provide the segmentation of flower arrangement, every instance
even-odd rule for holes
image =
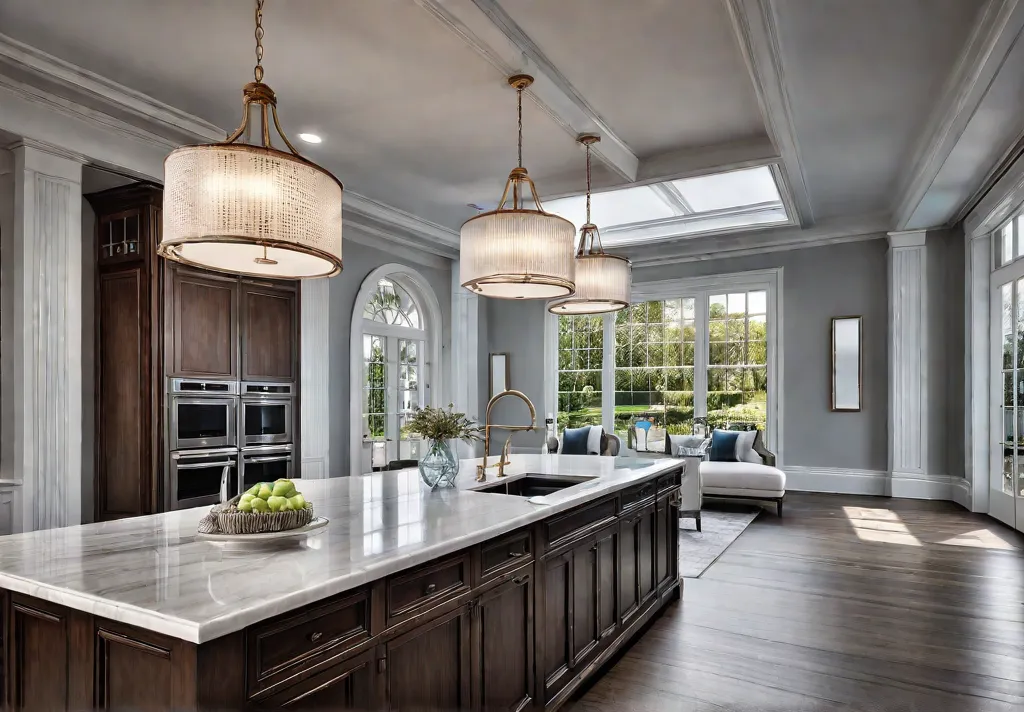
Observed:
[[[441,441],[457,439],[467,441],[477,441],[481,439],[482,428],[476,423],[466,417],[465,413],[454,412],[451,402],[447,409],[428,406],[416,410],[414,415],[406,426],[409,432],[417,434],[424,438],[436,441]]]

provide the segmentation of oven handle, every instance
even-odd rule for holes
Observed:
[[[246,464],[261,464],[288,460],[292,459],[292,454],[287,455],[251,458],[243,457],[243,462]]]
[[[236,465],[235,461],[221,461],[217,462],[187,463],[181,463],[177,464],[177,469],[181,470],[198,469],[212,467],[222,467],[226,469]]]

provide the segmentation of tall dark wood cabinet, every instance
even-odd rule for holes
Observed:
[[[155,186],[137,184],[86,195],[96,215],[95,359],[95,517],[97,521],[157,512],[159,482],[161,361],[158,356],[162,339],[159,259],[156,252],[161,224],[162,189]]]
[[[159,512],[166,506],[165,434],[167,378],[291,383],[298,394],[299,368],[299,299],[298,282],[250,279],[198,269],[165,260],[157,255],[162,219],[162,187],[134,184],[87,195],[96,217],[95,355],[95,456],[94,519],[99,521]],[[299,453],[299,397],[292,399],[292,448]]]

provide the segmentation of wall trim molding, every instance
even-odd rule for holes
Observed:
[[[920,499],[946,500],[955,501],[962,504],[969,491],[969,483],[964,478],[946,475],[926,475],[850,468],[805,466],[784,466],[782,468],[787,476],[787,491],[815,492]]]

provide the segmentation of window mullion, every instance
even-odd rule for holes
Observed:
[[[708,361],[710,332],[709,327],[709,306],[707,293],[697,293],[695,297],[694,307],[695,331],[694,354],[694,414],[698,417],[707,417]]]
[[[615,375],[615,313],[604,315],[603,324],[602,351],[602,378],[601,382],[602,394],[602,423],[606,432],[614,433]]]

